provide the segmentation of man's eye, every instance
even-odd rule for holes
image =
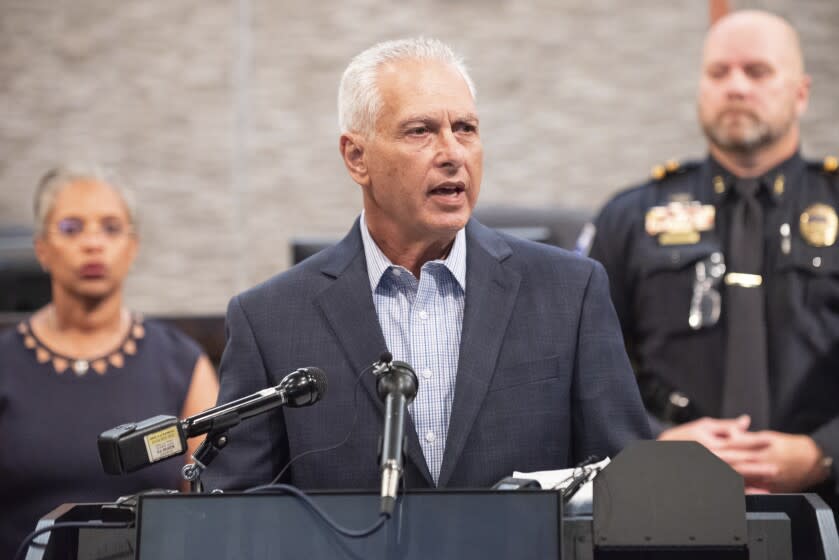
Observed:
[[[477,126],[473,124],[469,123],[461,123],[455,126],[455,132],[463,132],[471,134],[477,132]]]
[[[707,75],[713,79],[719,79],[724,77],[728,73],[727,68],[721,67],[708,68]]]
[[[84,230],[84,226],[81,220],[72,218],[61,219],[57,224],[57,230],[62,234],[68,236],[74,236],[79,234]]]
[[[762,78],[767,76],[771,74],[771,71],[769,67],[764,65],[751,65],[747,66],[745,70],[746,74],[752,78]]]
[[[428,133],[428,128],[424,126],[420,127],[413,127],[409,129],[408,130],[408,134],[417,136],[418,135],[423,135],[427,133]]]

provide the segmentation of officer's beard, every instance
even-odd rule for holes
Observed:
[[[774,127],[767,122],[761,120],[758,115],[748,109],[738,108],[737,111],[749,122],[745,125],[741,124],[737,129],[726,122],[728,116],[732,109],[723,110],[712,119],[706,119],[700,114],[702,129],[708,141],[722,151],[744,156],[754,154],[765,148],[774,144],[788,133],[794,121],[794,115],[790,114],[782,123]]]

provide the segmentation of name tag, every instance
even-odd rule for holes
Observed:
[[[656,206],[649,209],[645,216],[645,231],[652,236],[658,236],[658,240],[661,245],[690,244],[695,244],[700,241],[700,232],[712,230],[715,222],[715,207],[711,205],[704,205],[697,201],[671,202],[664,206]]]

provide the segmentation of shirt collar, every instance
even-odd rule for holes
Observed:
[[[380,249],[370,234],[366,224],[364,211],[362,211],[360,219],[360,226],[371,290],[375,291],[383,275],[392,267],[396,267]],[[465,294],[466,258],[466,251],[465,228],[458,231],[451,249],[446,259],[439,259],[430,262],[441,262],[450,272]]]
[[[771,195],[771,199],[777,201],[783,200],[788,184],[796,184],[806,165],[798,150],[791,156],[757,179],[766,186]],[[723,166],[709,154],[708,159],[714,192],[717,198],[721,198],[729,193],[738,178]]]

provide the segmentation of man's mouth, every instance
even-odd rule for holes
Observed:
[[[733,118],[747,118],[751,120],[756,120],[756,116],[753,111],[743,108],[735,107],[737,108],[730,108],[726,109],[720,113],[720,119]]]
[[[441,196],[455,196],[465,191],[465,186],[461,183],[444,183],[430,190],[429,193],[430,195]]]

